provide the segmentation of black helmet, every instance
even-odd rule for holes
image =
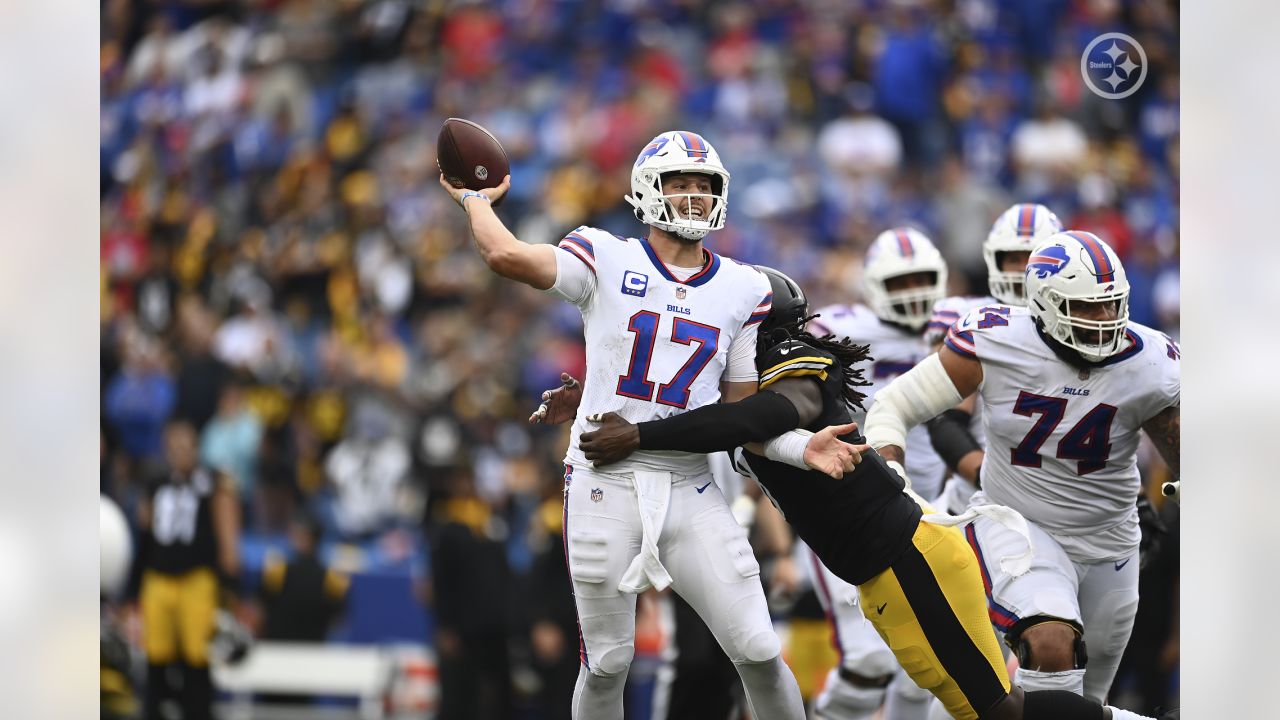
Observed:
[[[756,266],[769,279],[772,291],[772,304],[769,314],[761,324],[759,331],[759,344],[762,349],[770,347],[787,339],[794,332],[799,330],[800,322],[808,316],[808,302],[803,291],[797,283],[782,272],[766,266]]]

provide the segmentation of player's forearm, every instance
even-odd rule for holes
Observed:
[[[480,198],[467,198],[464,204],[474,241],[481,258],[491,270],[503,277],[528,284],[538,289],[549,289],[556,281],[556,262],[553,248],[549,245],[532,245],[522,242],[511,233],[497,216],[488,202]]]
[[[1180,478],[1180,409],[1177,405],[1166,409],[1144,423],[1143,428],[1175,478]]]
[[[929,356],[903,375],[896,379],[878,393],[866,419],[864,431],[868,443],[878,449],[890,445],[905,448],[906,436],[909,429],[938,415],[960,403],[963,397],[939,359],[939,354]]]
[[[985,456],[984,452],[980,450],[975,450],[965,455],[959,462],[954,469],[961,477],[975,485],[980,486],[980,469]]]
[[[900,463],[905,463],[905,454],[902,447],[895,445],[887,445],[877,448],[875,448],[878,454],[887,461],[894,461]]]
[[[736,447],[769,439],[799,426],[799,415],[790,401],[779,394],[769,391],[763,391],[736,402],[709,405],[659,420],[638,423],[640,450],[672,450],[703,453],[731,450]]]

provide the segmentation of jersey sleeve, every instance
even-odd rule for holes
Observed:
[[[798,340],[790,340],[774,346],[757,359],[760,379],[759,389],[765,389],[778,380],[790,377],[814,377],[820,381],[825,381],[830,371],[838,367],[834,355]]]
[[[557,270],[556,282],[546,291],[579,306],[584,305],[594,293],[597,283],[594,245],[585,232],[586,227],[581,227],[566,235],[558,244],[556,252]]]
[[[972,312],[949,325],[943,340],[945,347],[964,357],[972,359],[979,359],[974,337],[977,321]]]
[[[999,338],[1001,332],[1007,333],[1010,324],[1011,308],[1007,306],[995,305],[971,309],[948,327],[943,343],[947,348],[964,357],[976,360],[983,360],[974,336],[982,334],[985,342],[992,342],[999,346],[1002,342],[1010,342],[1010,338]]]
[[[932,347],[945,340],[951,326],[962,318],[961,312],[944,299],[937,302],[934,307],[924,335],[927,343]]]
[[[759,323],[751,323],[746,326],[735,336],[731,342],[727,357],[726,368],[722,379],[729,382],[754,382],[759,378],[755,362],[756,347],[758,335]]]
[[[1153,416],[1169,407],[1180,407],[1180,358],[1181,352],[1179,344],[1167,335],[1161,333],[1156,335],[1154,342],[1156,346],[1156,369],[1159,379],[1155,394],[1154,404],[1149,415]]]

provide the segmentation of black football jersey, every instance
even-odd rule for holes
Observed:
[[[830,570],[849,583],[862,584],[887,568],[905,551],[923,513],[919,505],[905,494],[903,480],[874,452],[865,454],[854,471],[837,480],[821,472],[806,470],[767,459],[744,450],[743,455],[750,471],[796,531]],[[818,417],[803,428],[817,433],[825,427],[851,422],[851,413],[842,396],[843,372],[840,362],[831,353],[799,340],[787,340],[757,355],[756,361],[762,390],[781,379],[795,377],[813,378],[821,387],[822,409]],[[860,433],[841,438],[850,443],[863,443]]]
[[[156,486],[151,494],[151,527],[148,538],[146,568],[168,574],[182,574],[198,567],[216,567],[217,547],[212,524],[211,498],[218,478],[214,472],[202,467],[195,470],[188,480],[170,476]]]

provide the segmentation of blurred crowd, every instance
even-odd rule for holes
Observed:
[[[876,233],[894,224],[910,224],[932,236],[952,266],[953,291],[986,291],[980,245],[994,217],[1013,202],[1044,202],[1070,226],[1097,232],[1121,254],[1133,286],[1131,317],[1177,337],[1179,317],[1178,16],[1172,3],[1138,0],[758,0],[708,3],[695,0],[101,0],[101,267],[102,489],[128,510],[163,466],[162,429],[176,417],[198,429],[200,459],[236,479],[248,535],[282,534],[301,511],[313,518],[324,542],[367,542],[395,532],[447,543],[487,543],[483,561],[519,587],[533,586],[550,547],[558,551],[560,471],[567,429],[530,426],[524,420],[563,370],[579,375],[585,360],[576,309],[488,272],[471,246],[462,214],[436,185],[435,136],[447,116],[467,117],[494,131],[511,157],[513,188],[498,214],[527,242],[547,242],[584,223],[638,236],[644,232],[622,201],[634,156],[659,131],[687,128],[712,141],[732,174],[728,226],[707,240],[714,252],[780,268],[800,281],[816,304],[858,300],[861,254]],[[1094,36],[1125,31],[1144,46],[1150,69],[1141,91],[1121,102],[1099,99],[1081,81],[1080,52]],[[446,614],[467,611],[437,583],[422,595]],[[573,638],[556,642],[547,630],[532,652],[573,652]],[[476,592],[502,590],[477,577]]]

